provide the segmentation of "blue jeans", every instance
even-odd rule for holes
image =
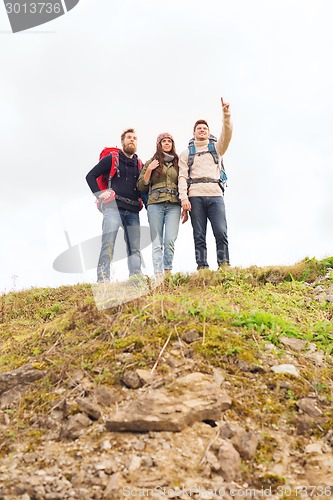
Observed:
[[[192,207],[190,214],[193,231],[194,242],[195,246],[195,256],[198,269],[199,268],[209,267],[207,260],[206,234],[207,230],[207,220],[210,221],[216,243],[217,259],[218,266],[225,263],[229,263],[229,256],[227,232],[227,225],[224,200],[222,196],[198,196],[189,198]]]
[[[157,203],[149,204],[147,208],[147,212],[150,229],[150,233],[152,242],[152,256],[154,271],[156,273],[160,273],[164,270],[171,270],[174,253],[174,244],[178,234],[181,208],[179,204],[167,202]]]
[[[139,213],[124,209],[117,208],[116,202],[112,202],[103,208],[102,239],[102,244],[97,269],[97,282],[110,281],[110,265],[113,258],[114,251],[117,234],[120,227],[124,228],[124,237],[126,244],[129,274],[141,274],[140,232]]]

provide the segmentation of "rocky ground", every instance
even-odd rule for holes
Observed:
[[[29,361],[18,368],[0,373],[0,428],[2,436],[0,470],[0,498],[4,500],[106,499],[145,497],[166,498],[270,498],[296,498],[333,497],[333,419],[331,398],[321,392],[308,376],[309,370],[327,381],[332,379],[332,357],[319,350],[313,342],[281,335],[279,347],[267,341],[260,354],[260,363],[232,358],[229,365],[218,366],[198,360],[193,346],[203,341],[196,329],[184,329],[178,340],[168,338],[153,367],[142,369],[128,364],[118,383],[111,385],[99,383],[81,368],[74,370],[63,383],[57,382],[52,390],[54,398],[46,411],[32,412],[27,405],[23,410],[23,420],[29,424],[21,430],[15,423],[16,411],[29,395],[31,387],[36,388],[47,375],[47,370]],[[331,284],[315,288],[316,299],[330,302]],[[121,354],[131,361],[131,348]]]
[[[234,498],[245,496],[275,498],[309,498],[305,494],[314,486],[317,496],[333,497],[333,429],[320,439],[315,437],[315,430],[325,418],[320,400],[315,392],[296,402],[299,411],[294,426],[282,416],[277,425],[260,426],[253,418],[237,419],[232,408],[242,404],[242,395],[235,393],[227,375],[215,368],[210,374],[193,371],[193,360],[182,356],[178,345],[162,360],[172,367],[168,376],[155,378],[149,371],[141,370],[125,372],[123,388],[110,388],[102,385],[95,387],[82,371],[75,373],[68,387],[58,389],[59,401],[47,416],[34,416],[30,419],[31,433],[37,443],[23,441],[8,449],[0,464],[1,499],[92,499],[155,496],[170,498]],[[274,358],[270,351],[267,360],[267,370],[278,370],[282,377],[273,390],[285,391],[293,385],[291,377],[298,377],[299,364],[290,353],[286,363],[273,364]],[[265,384],[265,371],[257,371],[256,366],[243,366],[249,375],[249,384],[254,383],[269,394],[270,389]],[[13,389],[19,389],[14,380],[16,375],[21,386],[27,375],[31,381],[34,370],[27,365],[12,374]],[[10,423],[10,413],[2,411],[1,423],[4,428]],[[266,455],[265,461],[255,460],[256,455]],[[293,374],[286,381],[285,371]],[[2,408],[6,401],[3,394]]]

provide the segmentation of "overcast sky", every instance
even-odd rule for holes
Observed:
[[[79,4],[67,14],[42,26],[12,35],[4,6],[0,6],[1,111],[0,116],[2,180],[0,202],[2,234],[0,249],[0,292],[36,286],[55,286],[95,280],[95,269],[91,267],[86,273],[61,273],[53,269],[53,261],[70,246],[100,236],[101,218],[85,180],[86,173],[97,163],[100,150],[105,146],[120,145],[120,134],[125,127],[134,126],[138,134],[138,152],[143,161],[149,160],[155,149],[156,136],[164,130],[173,133],[178,153],[186,148],[196,118],[206,118],[213,134],[219,135],[222,122],[220,96],[229,102],[234,126],[233,137],[224,158],[229,180],[225,198],[228,220],[231,264],[236,266],[292,264],[307,256],[322,258],[333,254],[332,227],[333,197],[332,149],[333,83],[332,60],[333,32],[331,28],[333,9],[332,0],[244,0],[203,2],[195,0],[124,0],[116,3],[103,0],[80,0]],[[191,272],[196,269],[191,224],[182,225],[176,245],[174,271]],[[215,244],[209,230],[209,261],[212,269],[216,268]],[[151,272],[151,248],[144,250],[145,271]],[[127,268],[124,262],[115,266],[115,275]],[[142,226],[147,226],[146,213],[141,211]]]

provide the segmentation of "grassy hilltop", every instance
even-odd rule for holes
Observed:
[[[70,440],[63,438],[60,426],[83,410],[75,398],[92,396],[97,387],[107,388],[118,396],[108,404],[107,413],[116,411],[118,403],[135,398],[144,388],[128,388],[124,382],[126,373],[138,370],[153,371],[155,380],[168,381],[190,371],[211,374],[217,370],[232,401],[230,408],[223,415],[223,421],[241,425],[247,431],[255,431],[259,439],[255,455],[249,459],[243,459],[237,484],[271,488],[272,496],[288,484],[297,485],[308,484],[329,485],[333,472],[333,357],[333,257],[320,261],[308,258],[292,266],[278,267],[224,268],[217,271],[202,271],[188,275],[177,273],[166,278],[164,284],[138,299],[103,311],[98,311],[89,285],[64,286],[56,289],[42,288],[4,294],[0,298],[0,492],[11,496],[1,498],[20,498],[26,492],[33,498],[42,498],[43,493],[25,490],[19,484],[19,471],[29,470],[29,477],[37,477],[41,470],[57,466],[72,489],[72,495],[63,493],[59,498],[80,498],[80,489],[90,492],[87,498],[122,498],[116,486],[109,495],[105,492],[111,478],[118,474],[119,488],[124,484],[136,484],[137,476],[149,475],[145,468],[142,451],[135,451],[141,461],[137,471],[125,464],[133,449],[124,445],[129,433],[106,433],[98,419],[81,435]],[[122,465],[88,484],[88,468],[79,488],[74,465],[71,461],[80,448],[81,467],[91,459],[91,453],[101,454],[101,439],[111,438],[112,453]],[[22,390],[6,393],[6,379],[1,383],[1,376],[26,365],[43,373],[41,378],[24,385]],[[211,481],[223,480],[218,466],[203,469],[203,456],[192,451],[191,476]],[[221,423],[196,424],[182,440],[201,438],[207,451],[211,438],[200,426],[206,426],[213,436]],[[185,460],[175,470],[164,465],[164,479],[170,488],[190,474]],[[317,415],[302,411],[299,402],[305,398],[313,400],[319,409]],[[272,370],[278,365],[294,365],[298,375]],[[144,441],[157,471],[159,460],[154,447]],[[68,456],[67,473],[56,457]],[[149,433],[151,439],[164,438],[164,433]],[[167,433],[169,439],[181,440],[181,434]],[[295,489],[284,498],[300,498]],[[32,462],[23,462],[33,453],[37,456]],[[10,464],[15,461],[16,472],[10,473]],[[133,436],[137,443],[141,436]]]

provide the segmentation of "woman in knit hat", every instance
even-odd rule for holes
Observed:
[[[178,175],[179,171],[178,162],[178,155],[176,154],[174,141],[172,135],[166,132],[158,135],[156,143],[156,151],[152,159],[148,160],[141,171],[137,185],[140,192],[148,192],[147,212],[152,244],[152,256],[154,272],[157,277],[161,278],[165,272],[171,271],[174,254],[174,246],[178,233],[181,210],[178,194]]]

